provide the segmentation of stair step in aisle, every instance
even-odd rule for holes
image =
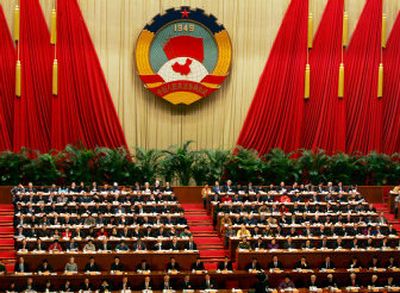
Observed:
[[[201,204],[182,204],[185,211],[185,216],[200,254],[200,258],[204,263],[207,269],[217,269],[217,263],[224,260],[225,255],[227,255],[227,251],[225,249],[223,241],[216,230],[215,232],[212,218],[203,207]]]
[[[14,212],[13,205],[9,204],[0,204],[0,260],[6,265],[7,271],[13,271],[16,257],[16,254],[14,244],[14,237],[13,239],[14,233]]]

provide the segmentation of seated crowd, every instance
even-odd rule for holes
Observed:
[[[59,290],[64,292],[97,290],[104,293],[111,290],[150,289],[213,289],[219,287],[214,278],[214,272],[208,272],[199,257],[189,266],[181,264],[176,258],[185,251],[198,251],[186,221],[182,207],[175,197],[172,187],[167,183],[162,187],[158,181],[152,186],[147,182],[142,186],[138,183],[131,187],[121,187],[117,184],[98,186],[94,181],[89,188],[83,182],[78,185],[74,183],[67,187],[52,186],[47,188],[34,187],[31,182],[27,187],[20,185],[12,189],[15,212],[15,240],[18,257],[14,272],[22,274],[54,275],[59,272],[66,275],[85,274],[82,284],[78,286],[67,280],[60,285],[53,284],[50,278],[45,285],[37,286],[35,278],[29,277],[23,285],[13,282],[8,292],[43,290],[49,292]],[[315,186],[294,184],[289,187],[283,182],[278,186],[256,187],[251,184],[234,186],[229,179],[223,187],[217,181],[213,187],[206,186],[202,191],[204,202],[214,216],[215,224],[231,254],[218,264],[216,274],[235,272],[231,260],[237,256],[237,268],[257,278],[257,285],[264,289],[269,287],[268,274],[283,273],[279,277],[279,283],[273,286],[283,290],[294,288],[318,288],[357,287],[371,288],[380,287],[399,287],[400,278],[381,274],[383,272],[398,272],[400,265],[400,244],[397,232],[375,208],[357,191],[357,187],[335,186],[331,183]],[[154,267],[144,255],[137,264],[133,261],[127,266],[130,254],[149,252],[176,253],[177,257],[168,255],[169,262]],[[358,255],[346,260],[346,265],[336,265],[330,253],[343,251],[365,251],[365,258],[360,261]],[[54,269],[50,260],[51,255],[65,255],[62,268]],[[322,252],[323,256],[318,264],[310,263],[306,252]],[[90,276],[99,273],[107,274],[101,282],[94,285]],[[245,265],[241,265],[241,252],[255,253]],[[336,282],[335,268],[345,272],[347,279]],[[143,283],[139,284],[133,282],[129,274],[143,274]],[[369,273],[370,281],[361,283],[358,278],[360,271]],[[281,253],[291,252],[291,266],[281,260]],[[155,271],[162,272],[162,283],[153,285]],[[193,285],[191,279],[201,272],[201,284]],[[32,255],[40,260],[35,266],[25,259]],[[293,278],[290,272],[303,272],[308,274],[303,277]],[[109,274],[115,275],[124,274],[121,282],[111,278]],[[110,254],[112,260],[105,264],[102,254]],[[382,260],[378,253],[383,251],[391,255]],[[91,255],[85,258],[86,264],[76,259],[87,254]]]
[[[105,185],[99,188],[95,182],[87,189],[82,182],[78,187],[73,182],[69,188],[61,188],[54,185],[49,188],[34,188],[32,182],[26,188],[20,185],[12,190],[15,208],[15,237],[18,251],[22,252],[31,251],[94,251],[98,250],[105,251],[114,250],[118,251],[141,250],[164,250],[196,249],[181,206],[177,201],[172,189],[168,184],[162,188],[158,182],[152,188],[147,182],[141,189],[137,184],[131,188],[120,188],[116,182],[111,186]]]

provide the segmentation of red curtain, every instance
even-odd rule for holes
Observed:
[[[347,152],[351,153],[357,151],[365,154],[374,150],[380,152],[382,141],[382,99],[377,98],[378,78],[378,71],[381,54],[381,36],[382,14],[382,0],[367,0],[365,7],[362,13],[349,45],[345,58],[345,93],[347,124],[346,143]]]
[[[59,75],[58,96],[54,97],[52,106],[53,112],[51,139],[51,148],[62,149],[66,144],[82,142],[86,147],[92,148],[98,146],[104,146],[113,148],[122,146],[126,148],[126,142],[99,60],[78,4],[76,0],[57,0],[57,52]]]
[[[310,98],[305,102],[304,111],[304,117],[302,137],[302,146],[307,149],[323,149],[328,153],[333,153],[337,151],[345,151],[345,115],[344,100],[338,98],[338,83],[339,67],[341,60],[342,48],[343,14],[343,0],[329,0],[326,7],[314,39],[313,46],[310,52],[311,82],[310,93]]]
[[[6,19],[1,4],[0,7],[0,78],[0,150],[10,149],[11,145],[10,138],[12,134],[13,118],[13,108],[15,88],[14,86],[15,74],[15,50],[13,41],[7,25]]]
[[[390,36],[387,42],[386,48],[384,52],[384,95],[383,99],[384,113],[383,142],[383,151],[389,153],[400,152],[400,76],[399,72],[400,62],[400,14],[399,14],[394,25]]]
[[[50,43],[50,36],[46,22],[38,0],[20,0],[20,54],[22,73],[21,97],[15,99],[14,110],[14,150],[19,151],[21,147],[25,147],[45,152],[49,150],[49,145],[51,118],[51,96],[52,74],[52,49]]]
[[[303,115],[304,77],[307,47],[307,35],[308,1],[300,0],[292,0],[285,15],[264,70],[260,78],[257,89],[240,134],[237,144],[246,148],[256,149],[261,155],[276,147],[281,148],[286,151],[291,151],[300,147],[301,124]]]

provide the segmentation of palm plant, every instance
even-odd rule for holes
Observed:
[[[227,150],[217,149],[207,149],[203,151],[208,161],[209,171],[207,177],[207,182],[211,183],[216,181],[216,180],[220,181],[223,177],[225,172],[226,164],[230,161],[232,156],[231,151]]]
[[[231,159],[228,163],[226,167],[227,174],[228,178],[235,182],[244,183],[248,182],[252,182],[256,184],[260,183],[262,164],[261,160],[255,150],[251,150],[242,148],[238,148],[235,155]]]
[[[111,149],[103,147],[99,147],[95,149],[96,159],[96,164],[95,177],[96,181],[101,182],[107,182],[116,181],[121,184],[128,184],[132,183],[131,178],[137,175],[136,167],[134,163],[131,159],[130,155],[126,149],[124,148]]]
[[[137,181],[142,182],[154,182],[159,174],[161,164],[161,160],[164,154],[160,151],[155,149],[146,150],[137,146],[135,154],[135,163],[137,168],[138,174]]]
[[[262,172],[262,176],[264,180],[264,184],[279,183],[280,181],[291,182],[297,181],[299,178],[300,172],[296,163],[291,157],[293,153],[286,153],[280,149],[272,149],[269,153],[263,156]]]
[[[326,153],[322,150],[312,151],[313,150],[308,150],[302,149],[300,158],[297,161],[298,167],[301,173],[302,177],[302,182],[317,184],[321,182],[327,182],[326,172],[329,164],[329,158]]]
[[[168,149],[164,151],[165,156],[163,160],[164,161],[163,165],[168,167],[164,169],[164,172],[170,172],[171,176],[173,174],[179,181],[181,185],[189,185],[190,180],[192,176],[192,167],[195,157],[195,153],[190,148],[190,144],[194,141],[186,141],[180,146],[173,146]]]
[[[194,152],[194,159],[192,167],[192,176],[197,186],[199,186],[203,185],[208,182],[207,181],[210,175],[211,170],[210,169],[209,160],[205,152],[200,150],[201,151],[198,151]]]

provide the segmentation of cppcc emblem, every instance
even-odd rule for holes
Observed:
[[[135,50],[137,72],[147,88],[153,93],[174,104],[191,104],[209,95],[219,88],[229,73],[232,55],[232,48],[230,38],[223,25],[217,23],[217,19],[212,15],[206,15],[202,9],[190,9],[190,7],[182,7],[178,9],[168,9],[165,14],[155,16],[150,24],[146,25],[139,36]]]

